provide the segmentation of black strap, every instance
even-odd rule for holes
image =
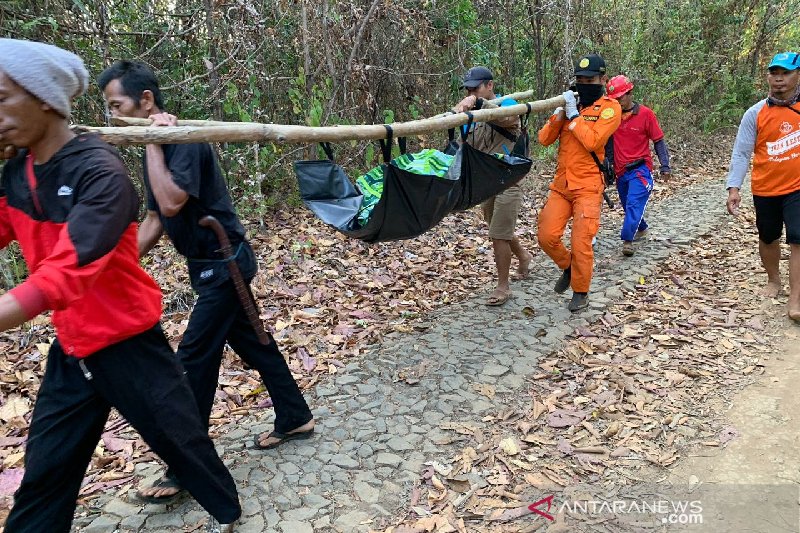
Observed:
[[[474,116],[470,111],[465,111],[465,113],[468,117],[468,121],[466,125],[461,127],[461,136],[462,142],[466,142],[467,136],[474,121]]]
[[[527,112],[526,113],[523,117],[521,121],[521,126],[523,130],[527,128],[530,116],[532,111],[532,107],[530,103],[526,103]]]
[[[391,155],[393,140],[393,130],[390,125],[384,124],[384,128],[386,129],[387,133],[387,138],[379,140],[380,145],[383,156],[384,162],[388,164],[392,160]]]
[[[454,141],[455,139],[455,128],[452,128],[448,130],[448,141]]]
[[[403,155],[407,153],[407,138],[405,137],[399,137],[397,138],[398,142],[398,145],[400,150],[400,154]]]
[[[600,171],[601,183],[603,190],[602,195],[608,206],[612,209],[614,208],[614,203],[610,198],[605,190],[606,185],[606,181],[605,172],[601,162],[598,157],[594,151],[589,151],[590,154],[594,160]]]
[[[333,162],[334,158],[332,148],[330,142],[321,142],[319,143],[329,160]]]
[[[790,105],[786,107],[788,108],[788,109],[800,115],[800,110],[798,110],[794,108]]]
[[[516,142],[518,140],[518,136],[506,129],[496,125],[490,122],[486,124],[491,128],[491,129],[500,134],[507,139],[512,142]],[[527,128],[528,122],[529,117],[532,111],[532,107],[530,103],[526,103],[527,112],[522,116],[521,123],[521,129],[524,130]]]
[[[589,152],[596,164],[598,168],[601,172],[602,173],[604,169],[603,168],[602,164],[594,151]]]
[[[489,122],[485,124],[487,124],[491,129],[500,134],[507,139],[512,142],[516,142],[518,137],[506,129]]]

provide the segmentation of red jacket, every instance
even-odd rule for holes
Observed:
[[[161,291],[154,281],[138,264],[137,229],[138,196],[116,151],[93,135],[81,135],[70,141],[43,165],[33,165],[33,158],[25,150],[4,165],[0,195],[0,246],[4,247],[12,240],[19,241],[29,272],[28,279],[11,291],[30,319],[48,309],[55,310],[52,317],[58,339],[66,353],[78,357],[85,357],[103,348],[149,329],[159,322],[161,311]]]

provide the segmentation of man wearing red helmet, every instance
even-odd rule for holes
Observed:
[[[647,234],[648,225],[644,218],[645,209],[653,187],[652,171],[653,165],[650,147],[652,141],[660,162],[660,175],[666,178],[670,175],[669,155],[664,136],[654,112],[649,108],[633,101],[632,92],[634,85],[627,76],[619,75],[610,79],[606,86],[606,91],[608,96],[619,101],[622,111],[622,120],[606,147],[606,155],[612,163],[617,179],[617,188],[625,216],[621,232],[621,238],[623,242],[622,253],[626,256],[632,256],[634,252],[633,241],[638,241]]]
[[[733,149],[727,183],[727,211],[736,216],[741,201],[740,190],[752,159],[751,185],[759,240],[759,254],[768,277],[763,295],[776,298],[782,291],[779,265],[781,256],[780,237],[786,227],[786,242],[790,245],[789,276],[790,293],[787,310],[790,319],[800,322],[800,102],[800,53],[785,52],[775,55],[768,68],[769,95],[746,111],[741,122]]]

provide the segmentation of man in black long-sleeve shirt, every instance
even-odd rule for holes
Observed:
[[[255,437],[256,446],[263,449],[272,448],[287,440],[310,437],[314,430],[313,417],[274,339],[266,346],[261,343],[239,300],[228,270],[227,259],[219,252],[220,244],[212,231],[197,224],[203,216],[212,215],[221,223],[233,247],[236,261],[248,284],[255,275],[257,267],[253,250],[245,238],[244,230],[236,215],[225,183],[210,144],[147,145],[144,160],[144,173],[148,213],[139,230],[139,253],[145,255],[158,241],[162,232],[166,232],[178,252],[186,257],[192,286],[199,295],[177,353],[185,368],[202,418],[208,422],[217,386],[223,348],[227,342],[246,364],[258,370],[275,407],[275,431]],[[177,118],[165,112],[157,79],[149,67],[140,62],[120,61],[105,70],[98,80],[112,116],[151,118],[154,126],[177,125]],[[169,473],[153,486],[140,490],[140,497],[148,501],[161,501],[172,498],[181,489]]]

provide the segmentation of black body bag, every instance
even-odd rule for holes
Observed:
[[[455,195],[452,200],[451,210],[456,211],[464,210],[479,204],[518,183],[528,174],[532,165],[532,160],[517,154],[503,155],[502,158],[477,150],[466,141],[469,130],[473,122],[471,113],[467,113],[469,117],[469,121],[466,126],[461,128],[461,179]],[[451,150],[453,146],[457,146],[454,140],[454,130],[449,130],[450,141],[446,150]]]
[[[434,227],[450,212],[450,204],[460,176],[459,153],[445,177],[415,174],[398,168],[391,159],[392,137],[391,128],[387,126],[388,139],[380,141],[383,156],[384,188],[380,199],[373,209],[367,225],[361,226],[357,220],[363,197],[357,190],[340,166],[335,163],[330,145],[322,144],[329,160],[307,161],[296,161],[294,166],[303,202],[321,220],[347,235],[370,243],[413,238]],[[405,138],[399,138],[401,152],[405,154]]]
[[[414,238],[431,229],[452,211],[465,210],[486,200],[520,181],[530,170],[532,163],[530,159],[513,155],[505,155],[501,158],[477,150],[466,142],[458,143],[454,141],[454,130],[450,132],[451,141],[445,152],[455,157],[445,177],[411,173],[396,166],[391,159],[392,127],[387,126],[387,140],[380,140],[383,156],[384,188],[380,199],[373,209],[367,225],[361,226],[357,219],[363,198],[341,167],[335,163],[330,144],[321,143],[328,160],[296,161],[294,165],[302,200],[321,220],[347,235],[370,243]],[[405,138],[398,138],[401,153],[405,153]],[[472,114],[468,113],[467,132],[472,123]],[[462,141],[467,135],[462,131]]]

